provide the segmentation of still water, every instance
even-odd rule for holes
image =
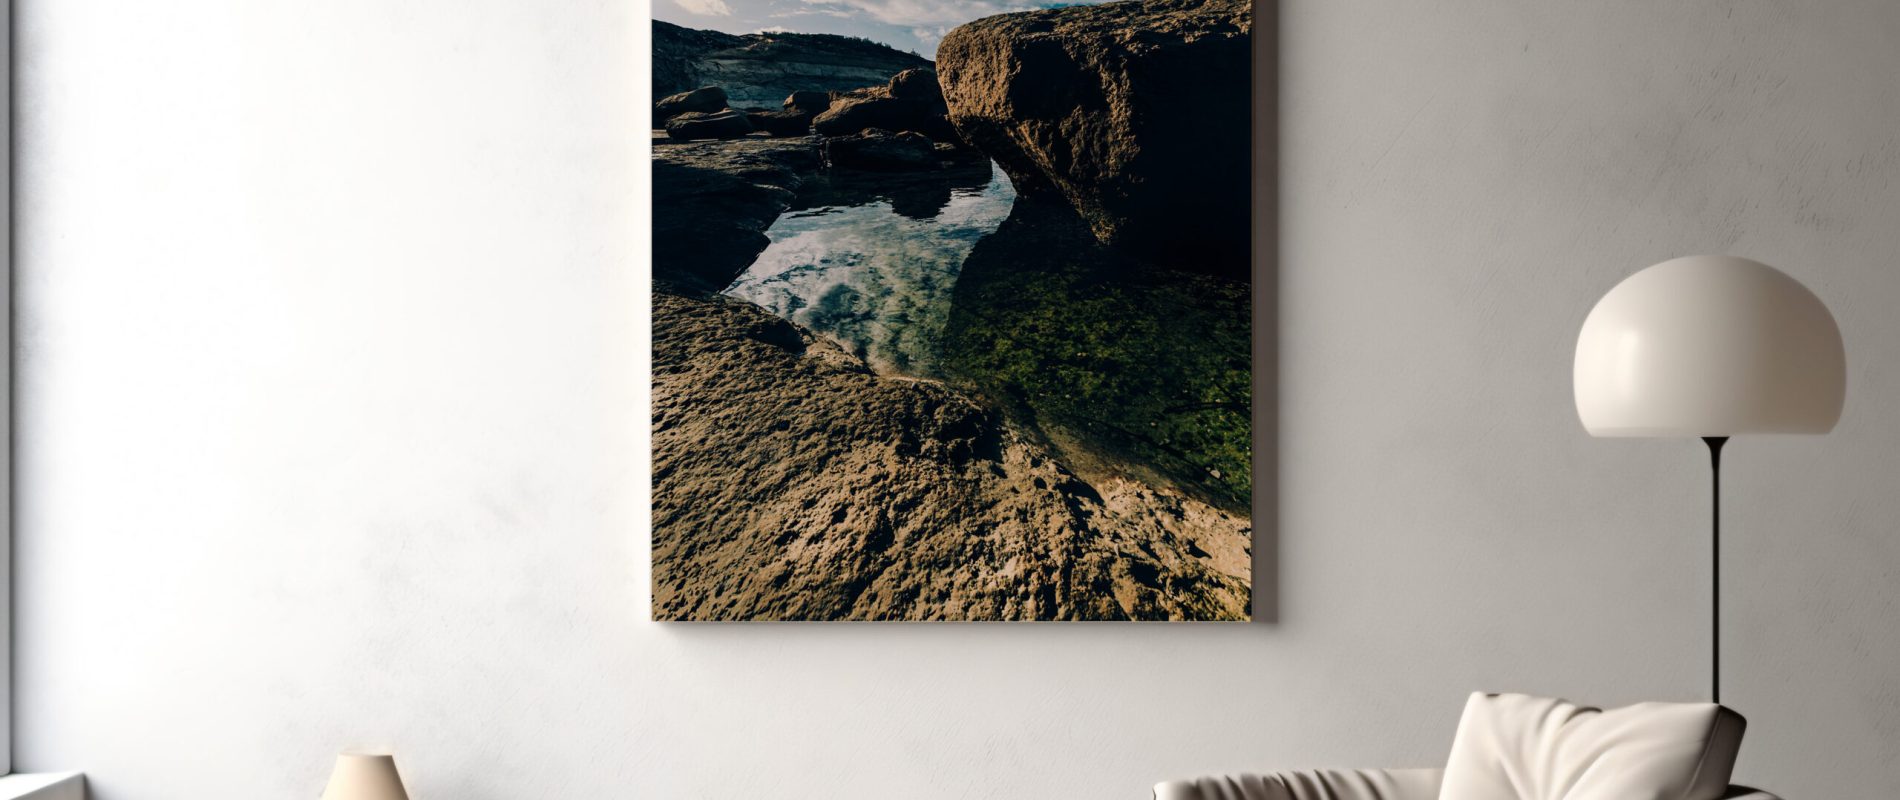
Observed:
[[[862,176],[859,183],[833,183],[805,193],[809,207],[783,213],[766,232],[771,244],[724,293],[756,304],[838,343],[881,373],[940,378],[941,341],[961,267],[977,241],[994,232],[1009,215],[1016,194],[1005,174],[990,163],[924,176]]]

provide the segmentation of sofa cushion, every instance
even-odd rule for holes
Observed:
[[[1719,705],[1704,703],[1645,703],[1604,711],[1559,700],[1516,694],[1473,694],[1467,702],[1444,774],[1439,800],[1719,800],[1725,793],[1746,722],[1741,716]]]

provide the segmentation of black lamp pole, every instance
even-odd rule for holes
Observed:
[[[1721,450],[1728,440],[1726,436],[1702,437],[1710,452],[1712,480],[1712,622],[1711,701],[1719,704],[1720,670],[1720,481]]]

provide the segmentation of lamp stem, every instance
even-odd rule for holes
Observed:
[[[1720,482],[1721,450],[1728,440],[1726,436],[1702,437],[1710,452],[1712,481],[1712,537],[1711,541],[1712,577],[1711,697],[1713,702],[1720,704],[1720,564]]]

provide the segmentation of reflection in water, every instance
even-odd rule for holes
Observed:
[[[724,293],[751,302],[834,340],[881,372],[937,378],[940,339],[961,265],[977,241],[995,230],[1009,214],[1016,194],[1002,171],[984,162],[920,176],[856,176],[841,174],[801,193],[802,209],[785,213],[766,232],[772,243]]]

